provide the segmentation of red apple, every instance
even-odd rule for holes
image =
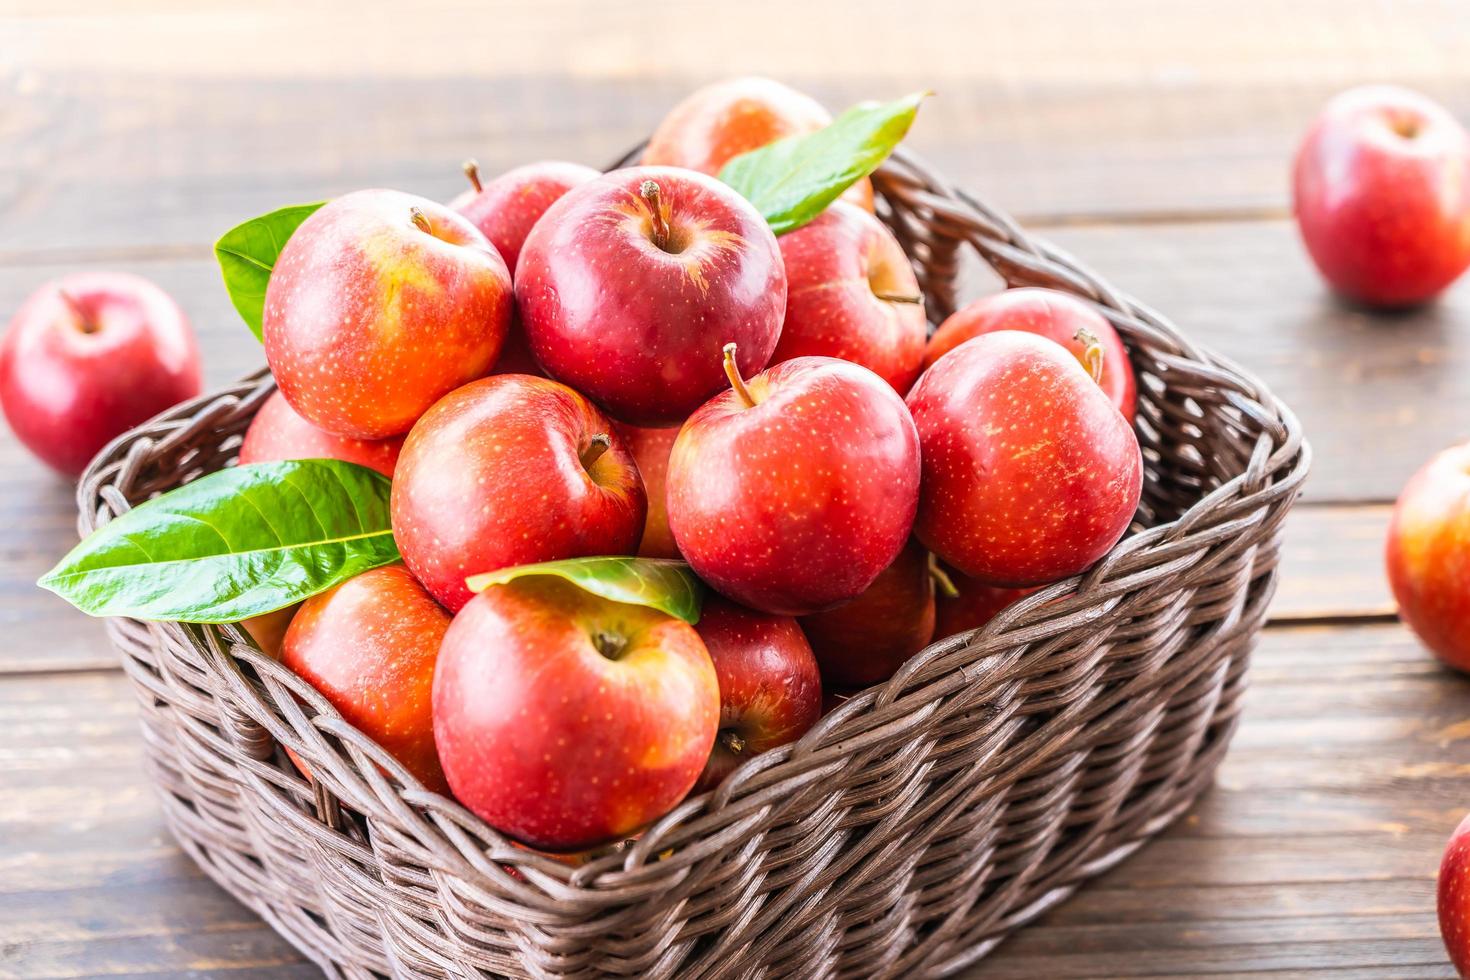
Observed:
[[[1439,659],[1458,670],[1470,672],[1470,441],[1440,452],[1411,478],[1398,498],[1388,529],[1386,552],[1387,576],[1399,606],[1400,616]]]
[[[305,601],[292,620],[281,648],[281,661],[325,696],[348,722],[372,738],[429,789],[443,793],[448,787],[435,750],[431,700],[435,663],[451,618],[402,565],[391,565],[370,570]]]
[[[992,586],[953,570],[943,570],[948,584],[954,588],[954,595],[942,588],[937,591],[934,639],[940,639],[983,627],[998,613],[1019,599],[1036,590],[1031,588],[1008,588]]]
[[[1452,834],[1442,859],[1437,882],[1437,907],[1439,926],[1443,942],[1458,975],[1462,977],[1470,976],[1470,815],[1466,816]]]
[[[720,696],[715,669],[694,627],[659,611],[596,597],[559,578],[529,577],[486,589],[459,612],[443,641],[433,691],[434,729],[440,757],[455,796],[492,826],[534,848],[556,851],[577,850],[625,837],[673,808],[693,786],[710,754],[719,722]]]
[[[403,442],[402,437],[371,441],[333,435],[317,428],[296,413],[278,390],[262,404],[247,430],[240,448],[239,462],[243,464],[287,460],[324,458],[341,460],[367,466],[387,476],[392,476]]]
[[[779,239],[788,281],[786,315],[772,363],[810,355],[838,357],[863,365],[879,375],[903,395],[919,375],[927,328],[921,292],[909,261],[895,237],[876,217],[850,205],[837,201],[815,220]]]
[[[409,568],[439,601],[455,612],[471,598],[464,581],[468,576],[514,565],[585,556],[633,554],[643,528],[647,501],[635,462],[610,421],[580,394],[554,381],[522,375],[498,375],[462,387],[439,401],[418,421],[405,442],[393,482],[391,509],[394,536]]]
[[[268,283],[263,318],[265,353],[281,392],[303,418],[327,432],[362,439],[381,439],[405,433],[432,403],[450,391],[489,372],[504,342],[512,309],[511,280],[505,263],[481,233],[460,214],[429,200],[387,189],[354,192],[329,202],[300,225],[282,251]]]
[[[907,398],[922,447],[923,487],[915,528],[920,541],[946,563],[991,585],[1034,586],[1084,571],[1107,553],[1125,532],[1138,506],[1143,481],[1140,446],[1128,422],[1070,352],[1048,339],[1017,331],[998,331],[967,341],[941,358],[920,379]]]
[[[1129,421],[1133,421],[1136,404],[1136,383],[1126,349],[1112,324],[1093,307],[1079,298],[1060,291],[1042,288],[1015,288],[978,299],[948,317],[929,340],[924,353],[923,368],[928,369],[942,356],[962,343],[977,336],[1001,330],[1015,330],[1037,334],[1059,343],[1087,366],[1089,357],[1101,352],[1102,360],[1099,385]]]
[[[302,603],[296,603],[275,611],[246,619],[239,624],[256,644],[259,649],[273,658],[279,659],[282,644],[286,633],[293,618]]]
[[[712,789],[746,759],[798,739],[821,718],[822,686],[817,661],[800,626],[793,618],[759,613],[713,595],[705,601],[696,630],[706,646],[716,671],[720,696],[720,728],[697,789]]]
[[[473,188],[458,197],[449,205],[470,220],[499,252],[513,276],[522,246],[531,229],[550,205],[574,187],[600,176],[599,170],[579,164],[560,161],[542,161],[515,168],[482,185],[476,164],[469,160],[464,167]]]
[[[864,687],[890,678],[902,664],[929,644],[935,632],[935,590],[929,567],[929,554],[912,538],[899,555],[859,596],[834,608],[803,617],[800,621],[828,683],[843,687]]]
[[[830,125],[833,120],[827,109],[809,96],[771,79],[759,77],[739,77],[706,85],[694,91],[671,110],[656,129],[642,155],[642,164],[683,167],[716,176],[730,159],[783,138],[810,133]],[[871,183],[864,178],[843,194],[844,199],[871,212],[874,204]]]
[[[642,557],[677,559],[681,557],[668,524],[666,501],[666,477],[671,449],[679,432],[679,428],[644,428],[618,424],[616,427],[636,462],[646,493],[648,505],[644,528],[637,552]]]
[[[755,208],[726,186],[702,174],[666,167],[643,167],[616,171],[575,188],[551,206],[524,244],[516,280],[516,297],[533,354],[550,375],[586,394],[620,421],[643,426],[671,425],[684,419],[725,384],[719,352],[728,341],[739,344],[741,370],[752,374],[765,366],[776,346],[786,299],[786,279],[776,239]]]
[[[806,357],[783,362],[744,383],[735,368],[734,350],[726,353],[733,388],[710,400],[683,425],[671,454],[666,490],[669,523],[679,549],[699,576],[720,592],[754,609],[784,615],[806,615],[859,596],[896,557],[908,538],[918,500],[920,466],[917,434],[904,404],[889,385],[866,368],[834,358]]]
[[[1294,169],[1294,211],[1306,248],[1328,283],[1346,297],[1374,307],[1401,307],[1429,300],[1453,282],[1470,264],[1470,133],[1440,105],[1418,93],[1392,85],[1354,88],[1335,97],[1313,123],[1297,153]]]
[[[39,288],[16,312],[0,345],[0,406],[17,438],[41,460],[64,475],[76,477],[110,440],[174,405],[200,394],[200,363],[193,332],[182,310],[163,290],[147,280],[124,273],[90,272],[74,274]]]

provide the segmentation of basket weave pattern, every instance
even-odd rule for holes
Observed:
[[[973,252],[1011,284],[1058,287],[1095,301],[1125,337],[1139,381],[1138,425],[1147,468],[1137,530],[1087,575],[1049,587],[1011,607],[981,632],[938,640],[888,682],[856,695],[798,743],[753,759],[715,792],[689,799],[635,840],[577,868],[515,846],[451,800],[426,791],[295,675],[251,648],[236,628],[111,621],[108,627],[140,699],[148,765],[173,834],[204,870],[334,976],[924,977],[954,973],[1171,823],[1208,784],[1236,723],[1250,652],[1274,588],[1281,525],[1305,475],[1310,455],[1294,416],[1249,374],[1186,341],[1169,323],[997,212],[953,188],[912,156],[900,153],[873,176],[882,215],[914,261],[933,317],[953,311],[960,258]],[[274,387],[264,372],[172,411],[119,439],[92,464],[78,489],[83,533],[151,496],[230,463],[253,413]],[[317,776],[309,782],[282,756],[288,746]]]

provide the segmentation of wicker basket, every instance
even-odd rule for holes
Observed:
[[[982,631],[937,641],[892,677],[829,714],[799,743],[751,760],[715,792],[690,798],[635,840],[577,868],[517,847],[451,800],[426,791],[302,681],[246,644],[237,629],[113,620],[108,626],[140,697],[149,769],[174,836],[205,871],[333,976],[925,977],[954,974],[1180,816],[1209,782],[1237,721],[1250,651],[1273,591],[1282,523],[1306,473],[1310,454],[1295,417],[1249,374],[1190,343],[1162,319],[901,152],[873,176],[882,214],[914,261],[934,316],[953,310],[957,263],[967,245],[1012,284],[1053,286],[1093,299],[1124,335],[1140,382],[1138,428],[1147,468],[1137,530],[1087,575],[1047,588],[1008,609]],[[115,441],[89,468],[78,489],[83,533],[150,496],[228,464],[272,381],[263,373],[176,409]],[[318,779],[309,783],[283,758],[282,746],[297,752]]]

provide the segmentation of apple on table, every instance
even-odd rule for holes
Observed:
[[[0,407],[16,436],[31,452],[60,474],[76,478],[96,454],[115,437],[180,402],[196,397],[201,391],[200,359],[193,331],[179,305],[157,285],[139,276],[114,272],[75,273],[37,289],[15,313],[0,344]]]
[[[1371,307],[1393,308],[1415,305],[1435,297],[1470,267],[1470,133],[1442,106],[1419,93],[1398,86],[1376,85],[1354,88],[1335,97],[1312,124],[1296,155],[1293,178],[1294,214],[1307,251],[1328,283],[1342,295]]]

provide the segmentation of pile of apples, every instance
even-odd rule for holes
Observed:
[[[430,788],[447,792],[515,841],[549,852],[578,852],[626,838],[753,756],[799,738],[844,691],[886,680],[933,639],[981,626],[1018,595],[1087,570],[1127,531],[1139,503],[1144,465],[1132,424],[1136,384],[1120,337],[1095,307],[1056,291],[1019,288],[981,299],[948,318],[931,337],[916,273],[896,238],[874,214],[871,185],[859,179],[814,219],[779,236],[753,204],[715,176],[732,157],[832,122],[818,102],[773,81],[743,78],[697,90],[661,123],[638,164],[604,174],[572,163],[531,163],[473,187],[449,206],[390,189],[352,192],[320,207],[291,234],[270,273],[261,319],[263,346],[277,386],[243,437],[241,464],[321,457],[359,463],[391,477],[391,531],[403,561],[366,571],[292,608],[246,622],[251,634]],[[709,590],[696,623],[642,603],[615,601],[559,576],[525,575],[472,592],[472,577],[516,566],[599,556],[681,561]]]

